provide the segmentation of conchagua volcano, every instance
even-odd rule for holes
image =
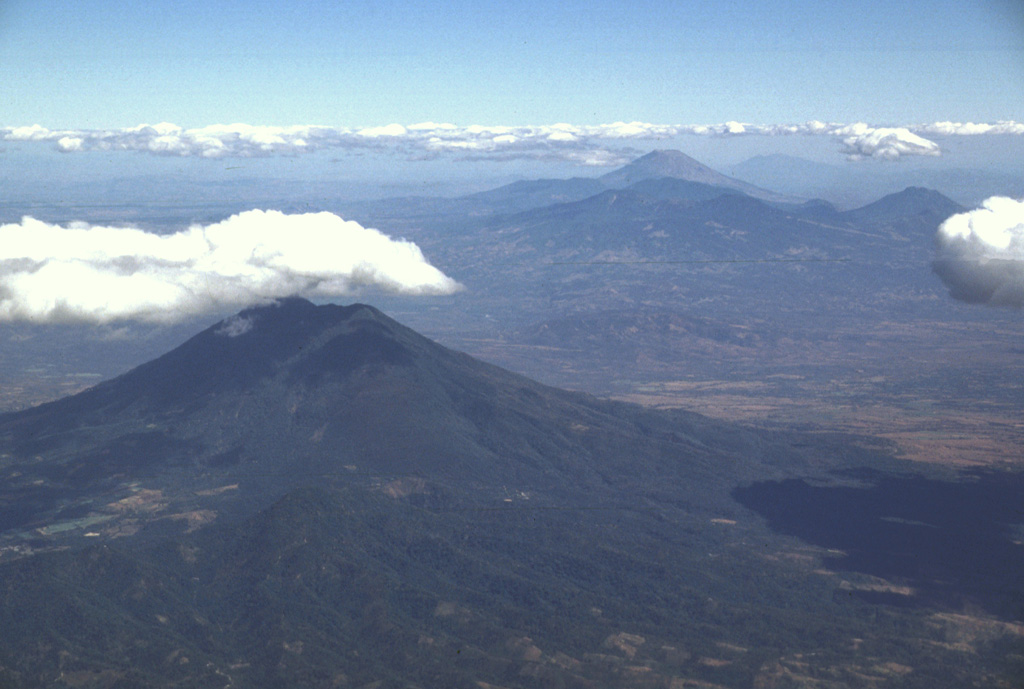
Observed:
[[[367,305],[335,306],[290,299],[246,310],[213,326],[162,357],[72,397],[0,418],[0,687],[619,687],[949,686],[950,680],[1010,682],[1016,670],[1002,634],[979,635],[967,653],[953,642],[964,607],[972,604],[977,624],[1010,625],[985,607],[995,600],[941,589],[918,597],[906,566],[892,582],[884,567],[846,567],[821,529],[801,540],[786,529],[769,496],[829,489],[868,497],[903,465],[866,439],[748,429],[681,411],[647,409],[548,387],[431,342]],[[826,500],[814,523],[842,522]],[[911,528],[915,520],[897,511],[885,528]],[[914,486],[957,485],[919,474]]]

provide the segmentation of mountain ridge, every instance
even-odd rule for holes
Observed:
[[[722,174],[677,150],[668,149],[653,151],[623,166],[597,177],[547,178],[517,181],[487,190],[454,197],[403,197],[346,204],[344,212],[373,224],[413,219],[429,225],[435,221],[431,216],[439,214],[475,218],[497,217],[524,212],[553,205],[576,202],[609,190],[625,189],[637,184],[662,179],[672,179],[744,194],[772,203],[799,204],[806,199],[772,191]]]

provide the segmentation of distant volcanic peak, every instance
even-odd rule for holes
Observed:
[[[637,159],[622,168],[603,175],[600,179],[611,184],[627,184],[650,178],[665,177],[673,177],[695,181],[704,181],[719,174],[687,155],[677,150],[656,150]]]
[[[860,216],[866,219],[876,215],[888,218],[910,215],[916,215],[927,212],[943,218],[966,210],[957,203],[935,190],[921,187],[909,187],[901,191],[890,194],[872,203],[849,212],[854,216]]]
[[[923,187],[910,186],[901,191],[882,198],[894,199],[921,200],[931,201],[941,203],[954,204],[952,201],[936,190]]]
[[[686,154],[678,150],[672,149],[656,149],[633,162],[639,165],[658,166],[662,165],[669,166],[676,166],[680,165],[705,167],[705,166]]]
[[[754,197],[773,202],[794,202],[804,200],[785,196],[745,183],[722,174],[677,150],[656,150],[620,168],[598,178],[609,187],[627,187],[645,180],[661,178],[671,178],[737,190]]]

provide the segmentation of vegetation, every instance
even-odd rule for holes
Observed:
[[[318,307],[297,301],[244,313],[255,325],[247,334],[229,339],[215,326],[161,359],[76,397],[0,419],[7,446],[8,522],[0,564],[0,667],[10,687],[298,686],[547,687],[677,686],[688,681],[713,686],[924,687],[1009,682],[1021,630],[1002,599],[979,597],[973,579],[929,589],[930,572],[883,548],[868,561],[833,527],[787,537],[797,523],[826,526],[859,515],[877,534],[922,529],[930,494],[947,503],[970,489],[973,501],[997,495],[983,484],[943,483],[938,477],[886,478],[900,463],[850,444],[850,438],[758,432],[680,412],[659,412],[548,388],[432,344],[368,307]],[[1016,557],[1012,530],[991,531],[1008,516],[994,509],[965,526],[974,537],[986,532],[989,556]],[[864,505],[913,495],[894,511],[872,512],[852,501],[849,514],[824,510],[839,495],[864,498]],[[793,515],[778,508],[817,506],[823,511]],[[816,500],[785,494],[799,488],[826,496]],[[189,370],[195,361],[205,362],[202,377]],[[869,463],[875,474],[849,471]],[[941,522],[941,534],[959,525]]]

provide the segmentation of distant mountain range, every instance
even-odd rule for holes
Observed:
[[[825,201],[769,201],[779,194],[762,193],[714,171],[677,151],[656,151],[602,177],[524,181],[459,198],[411,197],[364,203],[316,206],[419,243],[430,260],[471,288],[456,299],[444,301],[444,313],[458,312],[457,318],[435,319],[416,302],[379,297],[419,328],[482,354],[473,342],[509,340],[532,324],[584,313],[643,308],[671,314],[699,303],[699,316],[746,327],[761,327],[747,321],[750,313],[793,329],[811,324],[817,333],[834,327],[829,316],[869,307],[905,318],[931,308],[937,318],[947,313],[945,291],[930,269],[935,231],[942,219],[961,208],[941,195],[910,189],[844,213]],[[50,385],[22,398],[40,399],[83,384],[76,378],[58,382],[61,368],[108,376],[123,369],[124,362],[141,362],[161,349],[152,343],[144,356],[125,342],[105,342],[93,348],[110,354],[80,356],[76,336],[60,340],[51,334],[53,354],[42,357],[55,376],[27,381],[23,372],[39,360],[39,340],[8,339],[0,371],[12,396],[21,384]],[[173,215],[214,220],[224,216],[218,205],[191,211],[176,208],[132,209],[145,222],[173,226]],[[311,210],[308,202],[281,206],[292,212]],[[224,212],[240,210],[227,201]],[[10,409],[16,402],[0,399]]]
[[[859,206],[899,189],[914,186],[936,189],[963,205],[974,206],[989,196],[998,195],[1018,197],[1024,194],[1024,177],[1003,172],[950,166],[950,162],[926,161],[891,163],[868,161],[832,164],[781,154],[756,156],[728,168],[728,173],[738,179],[796,196],[811,197],[822,196],[847,209]]]
[[[748,270],[732,273],[717,294],[733,296],[748,312],[753,300],[774,293],[788,296],[776,304],[807,309],[806,300],[826,297],[845,302],[883,289],[887,299],[901,299],[929,290],[940,293],[942,288],[929,269],[936,229],[945,218],[964,209],[938,192],[912,187],[857,209],[842,212],[824,201],[773,202],[746,194],[737,185],[721,186],[673,177],[648,177],[621,189],[608,189],[586,197],[511,213],[434,220],[433,225],[420,225],[413,236],[441,266],[469,284],[478,296],[519,294],[543,283],[536,280],[540,266],[579,265],[616,265],[675,266],[668,274],[677,294],[693,290],[700,265],[720,264],[822,263],[818,270],[774,272],[769,283],[764,282],[763,271]],[[594,310],[623,308],[624,302],[599,295],[612,275],[617,283],[630,282],[629,293],[640,295],[650,288],[650,268],[612,269],[578,271],[571,283],[572,300]],[[693,172],[691,167],[675,155],[646,156],[635,175],[627,165],[615,179],[625,182],[652,170]],[[652,307],[674,308],[672,301],[658,302],[660,291],[643,297]],[[545,280],[562,273],[549,267],[543,271]]]
[[[700,315],[746,327],[759,327],[745,321],[752,312],[792,328],[867,305],[906,317],[926,309],[940,309],[932,316],[945,317],[945,291],[930,270],[935,229],[944,217],[961,209],[947,198],[910,189],[845,213],[820,200],[779,202],[712,170],[677,151],[656,151],[600,178],[524,181],[459,198],[411,197],[364,203],[315,206],[419,243],[431,261],[470,287],[470,291],[443,303],[460,314],[452,319],[429,319],[431,313],[410,302],[384,298],[420,328],[472,350],[474,342],[507,338],[530,324],[586,312],[646,308],[671,313],[700,301]],[[105,342],[94,348],[111,354],[80,356],[75,336],[59,341],[52,333],[52,355],[42,357],[57,376],[27,382],[23,372],[39,360],[39,340],[9,339],[0,370],[12,395],[22,384],[50,386],[22,397],[39,400],[82,384],[77,378],[59,382],[61,368],[107,376],[122,370],[123,362],[141,362],[161,350],[152,343],[143,355],[124,342]],[[173,217],[216,219],[241,208],[225,201],[225,207],[131,209],[145,223],[174,227]],[[281,206],[292,212],[311,210],[308,202]],[[817,331],[833,327],[831,322],[812,324]],[[89,213],[112,213],[113,209],[93,209]],[[601,267],[581,268],[596,259]],[[9,409],[16,403],[0,397]],[[628,188],[608,189],[629,182]]]
[[[756,505],[794,484],[770,479],[812,478],[814,490],[861,488],[902,465],[847,438],[756,431],[682,412],[650,410],[547,387],[440,346],[367,306],[316,306],[299,298],[246,310],[207,329],[168,354],[75,396],[0,418],[0,684],[6,687],[321,686],[427,687],[670,686],[767,686],[779,676],[802,683],[826,671],[842,686],[876,686],[863,675],[876,664],[914,662],[908,687],[931,687],[945,679],[986,676],[986,661],[925,641],[935,630],[916,616],[865,601],[886,574],[884,552],[871,561],[872,577],[820,570],[824,550],[772,532],[738,499]],[[876,508],[907,517],[880,523],[877,538],[914,529],[913,515],[885,500]],[[742,346],[745,334],[694,321],[681,325]],[[947,585],[901,601],[927,606],[962,595]],[[975,603],[1003,605],[1002,590]],[[870,639],[869,650],[848,643],[850,638]],[[919,476],[918,490],[941,483]],[[994,528],[983,520],[969,534]]]
[[[679,151],[659,149],[599,178],[548,179],[518,182],[489,191],[453,199],[400,199],[364,204],[353,210],[365,223],[403,232],[411,223],[414,237],[433,251],[449,253],[454,231],[460,245],[504,242],[545,248],[553,257],[561,251],[583,256],[603,251],[631,251],[650,259],[691,258],[765,258],[776,255],[818,252],[818,257],[851,251],[884,251],[898,235],[898,244],[931,247],[932,235],[942,219],[965,209],[938,192],[912,187],[857,209],[841,212],[827,202],[777,194],[719,173]],[[463,265],[480,266],[479,258],[463,260]]]
[[[596,178],[546,179],[519,181],[490,190],[454,198],[409,197],[344,205],[344,210],[357,216],[369,216],[382,221],[414,218],[428,222],[442,215],[455,215],[475,217],[516,213],[561,203],[569,203],[585,199],[605,191],[629,188],[641,182],[671,179],[723,190],[737,191],[752,197],[775,203],[799,203],[804,199],[774,192],[723,175],[677,150],[656,150],[614,171]]]

